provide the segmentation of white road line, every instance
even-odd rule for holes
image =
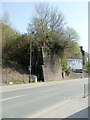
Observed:
[[[16,98],[18,98],[26,95],[21,95],[19,96],[18,96],[7,98],[0,100],[0,101],[4,101]]]
[[[59,88],[55,89],[49,89],[41,91],[39,92],[44,92],[51,91],[59,89]]]

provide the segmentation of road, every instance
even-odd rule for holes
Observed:
[[[86,83],[89,81],[86,79],[81,79],[79,80],[67,80],[63,82],[63,81],[52,82],[46,83],[41,83],[41,85],[35,84],[35,87],[27,87],[23,87],[23,85],[21,85],[20,89],[14,89],[2,92],[2,101],[1,100],[0,102],[2,102],[2,114],[2,118],[30,118],[34,116],[38,113],[43,112],[41,111],[46,110],[53,106],[62,102],[66,100],[68,100],[68,98],[73,98],[80,95],[82,96],[83,92],[83,87],[84,83]],[[7,87],[8,89],[10,88],[8,87]],[[32,85],[34,86],[34,84]]]

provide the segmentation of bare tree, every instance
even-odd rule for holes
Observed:
[[[54,30],[61,30],[63,27],[65,23],[64,20],[64,16],[60,11],[59,13],[57,8],[53,8],[51,7],[47,4],[41,4],[37,6],[36,6],[37,20],[38,18],[41,22],[41,25],[43,21],[43,24],[47,26],[49,28],[47,29]]]
[[[35,30],[36,29],[38,28],[36,27],[41,27],[43,31],[44,28],[45,30],[45,25],[48,29],[49,30],[56,30],[61,31],[64,26],[65,22],[64,21],[64,16],[61,12],[57,12],[59,11],[55,8],[50,7],[48,4],[40,4],[36,6],[35,7],[35,12],[36,12],[34,17],[33,18],[32,23],[28,25],[30,26],[27,28],[31,28],[27,30],[31,31],[29,30],[33,31],[31,29]]]

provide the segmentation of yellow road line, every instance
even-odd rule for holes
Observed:
[[[71,102],[71,100],[72,102],[74,98],[75,99],[81,96],[77,96],[77,97],[70,99],[72,98],[69,98],[65,100],[64,101],[54,105],[44,110],[33,115],[28,117],[29,118],[39,118],[40,116],[45,114],[53,110],[66,104],[67,103]]]

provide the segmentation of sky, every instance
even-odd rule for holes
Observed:
[[[61,11],[65,18],[65,22],[68,23],[65,25],[71,27],[75,29],[79,35],[80,39],[79,41],[79,45],[82,45],[84,50],[88,52],[88,3],[87,1],[85,2],[49,2],[49,4],[51,7],[55,7],[58,8],[59,11]],[[27,27],[31,20],[35,14],[35,4],[39,4],[41,2],[2,2],[2,13],[3,15],[5,11],[8,12],[8,13],[10,17],[10,22],[12,26],[12,27],[16,29],[22,33],[26,33],[27,31]]]

